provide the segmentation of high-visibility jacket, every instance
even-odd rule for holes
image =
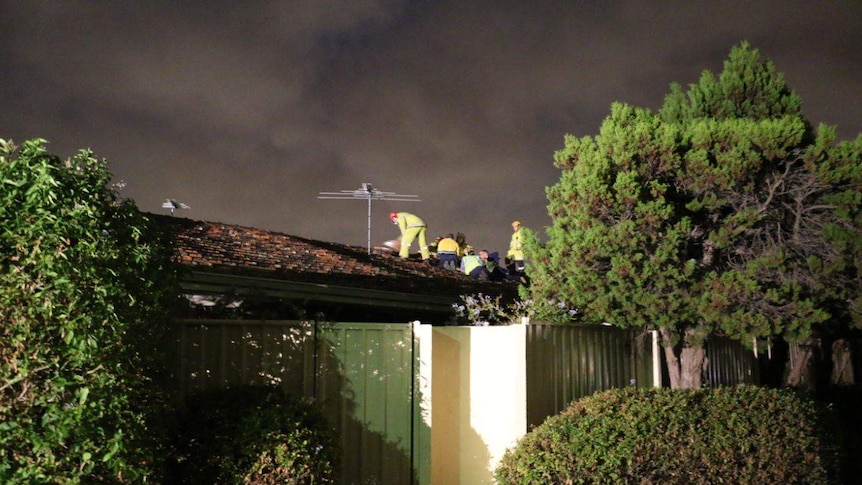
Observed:
[[[398,212],[396,221],[402,233],[408,228],[421,227],[426,227],[425,222],[419,217],[413,214],[406,212]]]
[[[513,232],[510,242],[509,251],[508,249],[507,256],[509,258],[518,261],[522,261],[524,258],[521,243],[521,229]]]
[[[460,247],[456,241],[452,238],[444,238],[437,242],[437,250],[438,254],[443,253],[449,253],[457,255],[460,255]]]
[[[478,255],[468,254],[463,256],[461,263],[461,269],[464,274],[468,275],[475,269],[479,267],[484,266],[484,262]]]

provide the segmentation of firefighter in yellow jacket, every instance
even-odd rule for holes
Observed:
[[[428,260],[430,257],[429,249],[426,240],[426,224],[422,219],[415,215],[407,212],[392,212],[390,215],[390,221],[399,226],[401,233],[401,242],[399,254],[400,258],[405,258],[409,257],[409,249],[414,239],[418,238],[419,249],[423,260]]]
[[[525,266],[524,261],[524,257],[522,249],[521,232],[521,225],[520,221],[516,220],[512,222],[512,228],[513,232],[511,237],[509,249],[506,256],[507,264],[511,265],[509,268],[510,272],[523,273]]]

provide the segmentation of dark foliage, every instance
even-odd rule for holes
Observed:
[[[160,470],[153,466],[164,461],[166,431],[161,425],[166,403],[159,345],[165,333],[169,310],[176,299],[177,285],[169,242],[131,202],[119,196],[119,187],[112,186],[107,164],[85,149],[67,161],[47,152],[45,140],[35,139],[18,146],[0,138],[0,296],[0,483],[141,483],[158,481]]]
[[[191,396],[187,401],[185,410],[179,414],[176,454],[169,467],[168,475],[170,483],[198,484],[207,483],[232,484],[244,483],[267,484],[333,484],[336,453],[336,444],[333,433],[320,412],[311,402],[288,395],[281,388],[265,386],[241,386],[231,388],[206,390]]]

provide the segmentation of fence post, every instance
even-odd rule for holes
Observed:
[[[661,360],[659,340],[659,334],[658,330],[651,330],[652,338],[652,354],[653,364],[652,368],[653,374],[653,387],[658,388],[662,388],[661,371]]]

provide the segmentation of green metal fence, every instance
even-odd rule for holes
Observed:
[[[422,359],[430,360],[431,350],[419,341],[419,327],[412,324],[341,323],[320,324],[298,321],[206,320],[182,320],[175,323],[173,371],[182,396],[200,389],[248,384],[276,384],[290,392],[319,401],[341,439],[343,458],[339,483],[429,484],[430,469],[430,433],[426,421],[422,389],[430,390],[428,380],[419,374]],[[526,329],[525,353],[528,429],[566,408],[574,400],[597,391],[626,386],[649,387],[654,386],[654,350],[651,332],[619,329],[599,326],[530,324]],[[738,343],[716,340],[708,345],[709,369],[708,382],[720,385],[758,382],[756,359]],[[423,325],[424,342],[434,343],[431,327]],[[447,396],[440,392],[433,400],[440,406]]]
[[[629,386],[650,387],[654,385],[653,375],[652,336],[647,332],[592,325],[570,325],[532,324],[527,327],[527,427],[535,426],[564,409],[573,401],[598,391]]]
[[[292,393],[312,398],[320,403],[340,437],[343,456],[339,483],[418,484],[417,474],[422,468],[414,438],[421,425],[414,402],[414,384],[416,371],[413,332],[410,324],[340,323],[336,324],[290,321],[210,320],[184,320],[176,323],[174,338],[175,353],[173,365],[180,393],[186,396],[200,389],[246,384],[267,384],[280,386]]]
[[[711,387],[740,385],[741,384],[761,384],[761,379],[758,362],[754,352],[748,349],[739,342],[728,338],[712,338],[705,343],[708,362],[706,370],[705,382]]]

